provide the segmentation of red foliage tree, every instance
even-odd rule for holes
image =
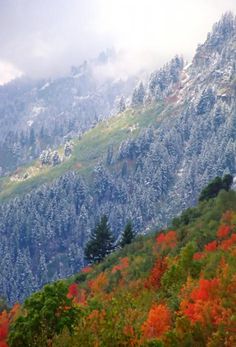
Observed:
[[[79,286],[75,283],[73,283],[69,286],[68,291],[67,297],[69,298],[72,298],[77,297],[79,292],[78,287]]]
[[[194,289],[191,293],[189,298],[182,301],[180,306],[181,310],[190,320],[193,324],[199,322],[203,325],[213,324],[213,326],[228,321],[231,313],[230,309],[225,308],[222,304],[221,300],[220,291],[220,280],[216,278],[212,279],[213,280],[200,279],[198,287]]]
[[[157,236],[156,241],[159,246],[163,249],[169,248],[173,248],[175,247],[177,243],[177,239],[176,232],[174,231],[168,231],[166,234],[162,233]]]
[[[230,231],[230,227],[227,225],[221,225],[218,230],[217,232],[217,236],[219,239],[223,239],[227,237],[229,235]]]
[[[154,265],[154,266],[152,269],[150,274],[145,283],[145,287],[148,288],[155,287],[153,288],[158,288],[160,287],[161,279],[167,268],[167,263],[166,258],[159,258]]]
[[[225,240],[222,241],[220,247],[221,249],[226,250],[227,250],[235,244],[236,244],[236,233],[233,233],[229,239]]]
[[[210,252],[212,252],[216,250],[217,248],[217,242],[215,241],[213,241],[211,242],[206,245],[205,246],[205,251]]]
[[[78,285],[75,283],[74,283],[69,286],[68,291],[67,297],[70,299],[72,299],[74,303],[85,305],[87,304],[86,291],[83,289],[79,289]]]

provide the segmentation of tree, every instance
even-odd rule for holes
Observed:
[[[148,339],[157,338],[159,338],[170,329],[171,325],[171,313],[168,307],[164,304],[156,304],[151,307],[147,319],[143,324],[141,329],[142,329],[143,336]]]
[[[132,106],[138,106],[142,105],[144,100],[145,94],[145,90],[142,82],[140,82],[136,88],[134,90],[132,97]]]
[[[53,166],[55,166],[59,164],[60,164],[61,160],[59,155],[57,151],[54,151],[51,156],[51,161]]]
[[[119,113],[124,112],[126,108],[125,100],[123,96],[122,96],[119,101],[118,105],[118,109]]]
[[[207,185],[202,191],[200,195],[199,200],[200,201],[208,200],[212,198],[215,198],[222,189],[229,191],[230,188],[233,182],[233,176],[229,174],[227,174],[222,178],[218,177],[218,176]]]
[[[109,226],[107,216],[103,215],[105,216],[102,216],[101,221],[100,221],[92,232],[89,240],[85,248],[85,256],[88,261],[92,263],[96,262],[100,262],[109,254],[114,250],[114,238]]]
[[[223,177],[222,182],[222,188],[226,190],[227,191],[229,191],[233,183],[233,176],[229,174],[227,174]]]
[[[73,144],[69,141],[67,141],[64,146],[64,153],[65,157],[69,157],[72,153],[73,148]]]
[[[131,243],[135,237],[135,233],[132,226],[132,222],[130,221],[128,221],[123,232],[121,236],[120,246],[123,248],[126,245]]]
[[[41,292],[36,293],[26,300],[22,308],[23,314],[18,317],[12,325],[10,329],[9,342],[10,346],[15,347],[25,347],[29,346],[33,347],[44,346],[50,346],[50,342],[54,336],[59,334],[66,328],[71,332],[78,316],[78,309],[74,306],[73,301],[68,295],[68,285],[61,281],[48,285],[46,285]]]

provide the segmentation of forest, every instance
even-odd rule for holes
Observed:
[[[216,197],[211,197],[212,182],[208,187],[209,195],[202,199],[196,207],[188,209],[175,219],[167,230],[154,231],[146,236],[136,236],[131,243],[122,245],[103,260],[93,260],[78,273],[66,280],[61,280],[47,285],[40,291],[29,296],[22,305],[16,304],[10,309],[3,309],[0,318],[0,347],[46,347],[99,346],[103,347],[114,346],[156,346],[160,347],[189,346],[207,347],[226,346],[230,347],[236,344],[236,212],[236,193],[232,190],[219,190]],[[108,221],[102,218],[100,226]]]

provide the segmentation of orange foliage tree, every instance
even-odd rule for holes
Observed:
[[[10,325],[11,323],[14,319],[18,311],[20,306],[19,304],[15,304],[11,310],[12,311],[8,312],[5,309],[0,315],[0,347],[8,347],[7,341],[9,330]]]
[[[95,279],[91,280],[90,280],[88,284],[93,294],[101,292],[106,286],[108,284],[108,280],[106,274],[103,272],[101,272]]]
[[[120,263],[119,264],[114,266],[111,272],[114,273],[117,271],[122,271],[128,268],[129,266],[129,261],[128,257],[123,257],[125,258],[120,259]]]
[[[149,312],[147,320],[143,323],[142,327],[142,331],[144,338],[149,339],[155,338],[159,338],[170,329],[171,325],[171,313],[167,306],[164,304],[156,304],[151,307],[151,308]]]

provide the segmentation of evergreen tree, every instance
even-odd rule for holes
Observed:
[[[124,112],[126,108],[125,100],[123,96],[122,96],[119,101],[118,105],[118,109],[119,113]]]
[[[233,183],[233,176],[229,174],[227,174],[223,177],[222,181],[222,185],[223,189],[226,189],[224,190],[229,191]]]
[[[145,95],[145,91],[144,86],[142,82],[140,82],[136,88],[134,90],[132,97],[132,106],[139,106],[143,104],[144,99]]]
[[[107,216],[103,215],[105,216],[102,216],[101,221],[100,221],[92,232],[89,240],[85,248],[85,256],[88,261],[92,263],[101,261],[109,254],[114,250],[114,238],[109,226]]]
[[[199,200],[200,201],[208,200],[212,198],[215,198],[222,189],[229,191],[230,188],[233,182],[233,176],[229,174],[227,174],[222,178],[218,177],[218,176],[207,185],[202,191],[200,195]]]
[[[135,233],[133,229],[131,221],[127,221],[129,222],[127,223],[121,237],[120,246],[123,248],[126,244],[130,244],[133,240],[135,237]]]

